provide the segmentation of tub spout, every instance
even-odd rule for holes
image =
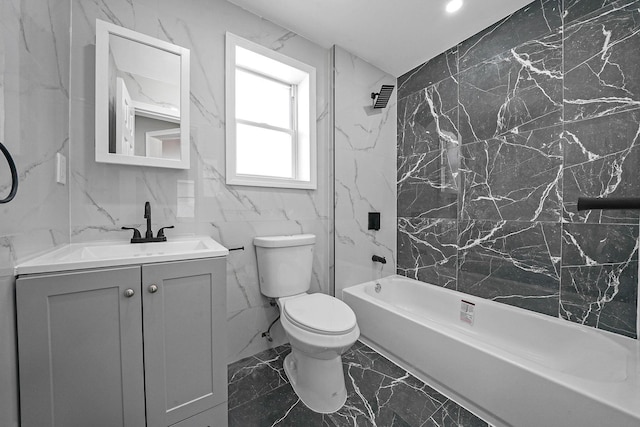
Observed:
[[[385,257],[382,257],[377,255],[373,255],[372,257],[372,261],[374,262],[378,262],[382,264],[386,264],[386,262],[387,262]]]

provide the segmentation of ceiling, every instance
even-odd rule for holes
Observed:
[[[253,13],[265,18],[326,48],[336,44],[396,77],[401,75],[528,4],[532,0],[465,0],[461,10],[451,14],[445,11],[446,0],[231,0],[227,0]]]

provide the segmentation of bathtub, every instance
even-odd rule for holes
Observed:
[[[589,426],[640,427],[640,345],[639,341],[424,283],[397,275],[343,289],[343,299],[356,313],[363,341],[408,370],[431,386],[495,426],[532,427],[585,427]]]

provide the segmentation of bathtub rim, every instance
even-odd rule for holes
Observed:
[[[363,289],[368,285],[374,286],[378,282],[393,279],[405,280],[428,286],[431,289],[437,292],[453,293],[460,296],[461,299],[471,300],[471,302],[478,301],[484,303],[495,304],[504,309],[518,314],[555,322],[559,322],[564,326],[585,332],[597,334],[610,339],[626,348],[637,346],[638,353],[640,356],[640,326],[637,330],[638,337],[634,338],[613,332],[570,321],[530,310],[480,297],[430,283],[421,281],[408,277],[396,274],[392,274],[382,278],[345,287],[341,291],[340,299],[344,300],[344,292],[357,295],[353,292],[357,289]],[[363,291],[366,296],[375,300],[384,301],[379,305],[391,306],[383,300],[370,297]],[[433,319],[428,319],[434,322],[443,325],[443,323]],[[411,315],[413,314],[404,310],[402,312]],[[640,308],[640,295],[638,305]]]

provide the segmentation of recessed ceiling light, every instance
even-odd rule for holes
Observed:
[[[463,4],[463,0],[452,0],[447,3],[446,8],[447,13],[451,13],[455,12],[461,8]]]

